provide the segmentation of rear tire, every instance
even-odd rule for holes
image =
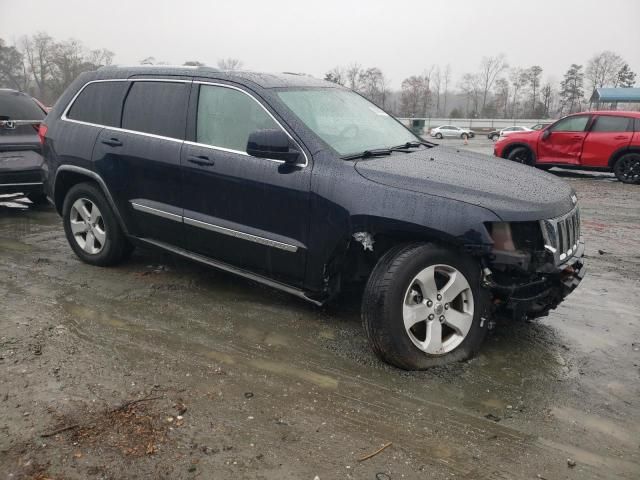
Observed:
[[[532,152],[528,148],[524,147],[517,147],[511,150],[507,156],[508,159],[518,163],[521,163],[526,165],[533,166],[534,162]]]
[[[363,297],[362,310],[362,320],[371,348],[380,359],[397,367],[408,370],[420,370],[470,358],[477,352],[485,336],[487,328],[481,317],[487,303],[487,295],[480,285],[480,265],[471,257],[432,243],[403,244],[390,250],[379,260],[367,283]],[[458,288],[463,288],[457,296],[450,298]]]
[[[465,133],[464,132],[461,136],[462,141],[463,140],[466,140],[470,137]]]
[[[613,171],[618,180],[624,183],[631,184],[640,184],[640,153],[634,153],[628,153],[620,157],[616,162],[614,166]]]
[[[72,187],[66,195],[64,200],[62,214],[65,233],[68,241],[75,254],[85,263],[98,266],[108,266],[117,264],[127,258],[133,250],[133,247],[126,237],[121,228],[114,213],[101,190],[94,183],[81,183]]]

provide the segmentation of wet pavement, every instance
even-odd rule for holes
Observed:
[[[469,362],[423,372],[404,372],[380,363],[369,350],[359,319],[359,297],[350,294],[322,309],[266,287],[157,252],[137,250],[130,262],[108,270],[83,264],[70,252],[57,213],[50,207],[32,207],[27,200],[0,197],[0,478],[122,478],[395,479],[401,478],[534,479],[640,478],[640,187],[620,184],[609,174],[556,171],[579,192],[589,273],[578,289],[550,316],[535,322],[501,325],[488,337],[479,356]],[[453,140],[446,143],[488,153],[492,143],[477,137],[466,146]],[[390,446],[368,460],[359,461],[390,442]]]

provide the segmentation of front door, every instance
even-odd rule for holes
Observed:
[[[186,115],[191,81],[168,80],[164,81],[147,81],[137,80],[132,83],[124,102],[121,127],[117,128],[104,128],[97,139],[94,154],[96,168],[102,176],[108,180],[110,190],[117,202],[119,210],[126,216],[134,236],[183,247],[181,167],[180,158],[186,127]]]
[[[262,129],[284,129],[258,100],[247,91],[227,85],[202,83],[191,105],[189,118],[193,123],[192,141],[186,142],[182,154],[185,235],[188,249],[242,269],[254,272],[295,285],[301,284],[304,276],[309,217],[311,166],[303,154],[296,165],[285,164],[281,161],[254,157],[246,153],[247,140],[251,132]]]
[[[586,130],[590,119],[590,115],[575,115],[573,116],[565,117],[546,129],[541,135],[538,142],[537,163],[546,163],[576,165],[580,164],[580,159],[585,138],[587,134]]]

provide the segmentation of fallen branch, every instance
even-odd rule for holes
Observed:
[[[125,409],[133,405],[141,402],[157,400],[163,398],[162,396],[150,397],[148,396],[143,398],[134,400],[128,401],[119,406],[115,408],[111,411],[112,413],[120,411]]]
[[[359,462],[361,462],[369,459],[377,455],[388,447],[392,445],[392,442],[389,442],[385,444],[380,448],[374,452],[358,459]]]
[[[63,427],[48,433],[44,433],[40,435],[42,438],[46,438],[51,437],[64,432],[67,431],[77,428],[81,425],[77,424],[74,424],[69,426]]]

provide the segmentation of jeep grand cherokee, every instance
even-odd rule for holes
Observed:
[[[361,315],[372,349],[380,358],[403,369],[420,369],[472,356],[478,350],[493,315],[533,318],[547,314],[577,286],[584,273],[579,211],[574,191],[558,178],[512,162],[439,146],[414,135],[390,115],[357,94],[338,85],[298,75],[224,72],[209,68],[142,67],[122,68],[109,67],[81,75],[59,99],[42,128],[46,191],[60,213],[69,244],[80,260],[98,266],[112,265],[127,257],[135,245],[152,246],[269,285],[320,305],[332,299],[349,281],[365,281]]]

